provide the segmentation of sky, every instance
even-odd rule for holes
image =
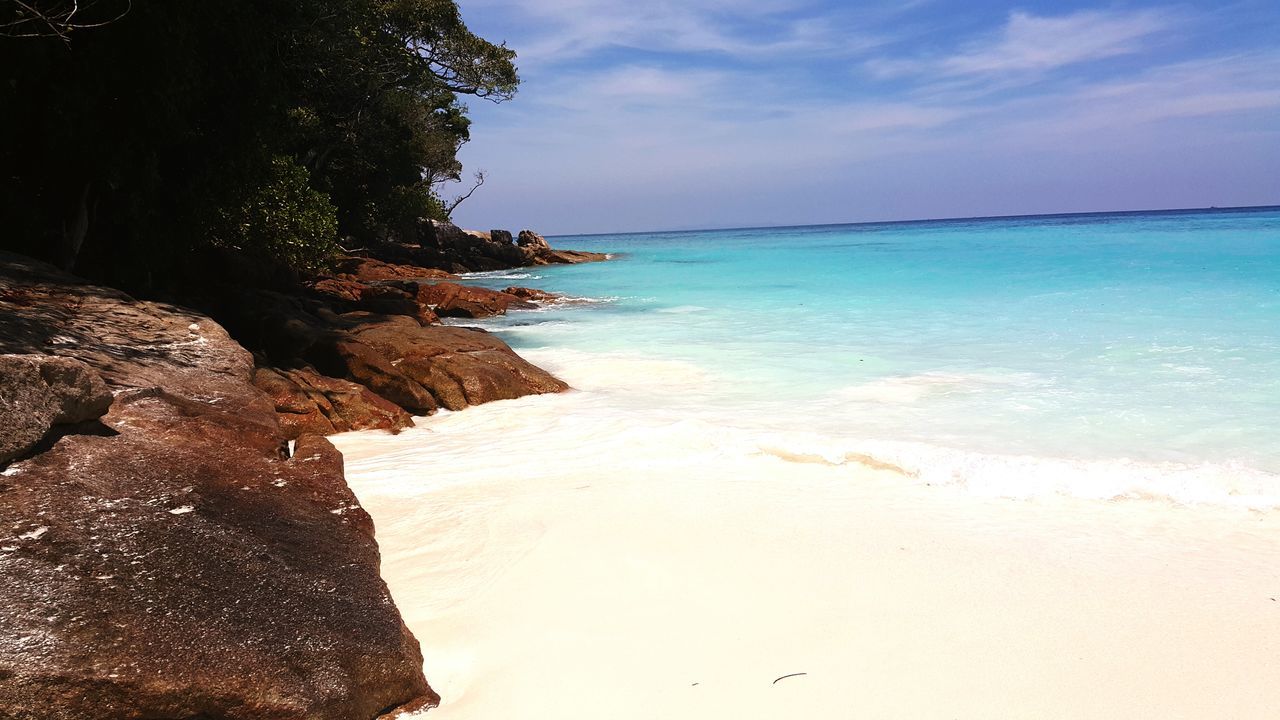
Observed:
[[[850,2],[780,0],[458,0],[465,20],[476,33],[516,50],[522,85],[515,99],[501,104],[469,99],[473,139],[459,152],[467,175],[483,169],[487,182],[453,214],[464,227],[522,229],[558,234],[809,224],[1043,213],[1280,204],[1280,3],[1275,0],[1163,3],[1021,2],[914,0]]]

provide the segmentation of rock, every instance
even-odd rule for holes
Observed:
[[[519,246],[531,252],[534,258],[533,264],[572,264],[601,261],[608,259],[608,254],[582,251],[556,250],[550,247],[544,237],[528,229],[520,231],[517,242]]]
[[[512,307],[529,309],[534,306],[514,296],[488,289],[445,282],[420,284],[417,295],[417,301],[433,308],[435,313],[443,317],[481,318],[504,314]]]
[[[535,302],[544,302],[558,300],[564,296],[558,294],[533,288],[513,286],[500,291],[504,294],[511,295],[526,301]]]
[[[334,301],[350,303],[354,304],[359,302],[366,287],[365,283],[353,280],[327,277],[322,277],[311,284],[311,290],[318,295]]]
[[[338,305],[341,312],[360,310],[380,314],[397,314],[413,317],[425,324],[438,323],[440,318],[430,307],[416,299],[417,283],[406,281],[384,281],[373,284],[335,278],[323,277],[310,284],[313,295]],[[413,293],[396,286],[396,282],[401,282],[410,287]]]
[[[422,675],[419,644],[405,628],[378,573],[379,558],[371,522],[343,481],[342,457],[324,438],[301,434],[292,457],[285,453],[273,402],[250,383],[254,361],[217,323],[184,308],[135,300],[113,290],[87,285],[42,263],[0,254],[0,352],[74,357],[97,372],[116,396],[102,422],[114,435],[69,434],[39,454],[12,462],[0,480],[0,666],[0,717],[16,720],[100,718],[258,718],[371,719],[397,707],[438,702]],[[74,409],[96,412],[97,399]]]
[[[328,434],[355,430],[382,429],[395,432],[412,425],[412,417],[398,406],[355,383],[323,376],[310,369],[276,370],[268,368],[257,368],[252,382],[273,400],[285,439],[294,439],[305,434]]]
[[[0,355],[0,428],[5,428],[0,437],[0,465],[27,453],[37,446],[55,425],[68,425],[94,420],[106,413],[112,402],[112,394],[98,374],[82,362],[68,358],[43,355]]]
[[[390,316],[381,318],[368,317],[349,331],[359,341],[375,349],[393,362],[398,369],[429,390],[441,406],[453,410],[496,400],[516,398],[531,394],[560,392],[569,388],[565,383],[516,355],[504,342],[487,332],[473,328],[442,326],[418,326],[406,318]]]
[[[458,273],[499,270],[536,265],[588,262],[607,259],[607,254],[556,250],[550,247],[545,238],[530,230],[521,231],[518,239],[513,244],[511,232],[503,230],[479,231],[462,229],[448,222],[432,220],[420,220],[415,233],[396,233],[402,241],[378,243],[362,250],[363,259],[370,262],[368,271],[353,258],[339,260],[338,271],[342,278],[369,281],[428,277],[409,270],[381,270],[376,263],[401,267],[433,268],[438,271]],[[403,241],[408,236],[416,237],[416,242]]]
[[[438,269],[388,263],[372,258],[358,257],[345,257],[338,260],[335,265],[335,273],[339,279],[358,281],[364,283],[382,280],[415,279],[425,278],[438,279],[453,279],[457,277],[449,272]]]
[[[551,248],[543,236],[531,230],[526,229],[519,232],[518,237],[517,244],[521,247],[528,249],[536,255],[551,251]]]
[[[538,256],[538,264],[575,264],[604,261],[610,258],[609,254],[585,251],[565,250],[557,250],[553,249]]]
[[[471,271],[485,271],[505,269],[533,264],[534,256],[528,250],[503,239],[495,240],[488,234],[479,232],[469,233],[448,222],[430,220],[422,224],[420,234],[422,247],[435,249]]]
[[[388,359],[372,348],[356,339],[358,336],[333,331],[310,348],[306,357],[319,371],[329,376],[347,379],[364,386],[373,392],[412,413],[424,415],[433,413],[439,408],[431,393],[420,384],[403,373]],[[404,318],[408,327],[422,327],[419,323],[410,318]]]

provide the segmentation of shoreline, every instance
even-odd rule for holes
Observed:
[[[533,290],[483,291],[445,281],[454,275],[430,267],[430,261],[483,264],[513,259],[530,264],[587,262],[603,256],[552,249],[532,231],[495,241],[434,223],[436,236],[451,232],[459,242],[398,246],[424,262],[412,266],[347,256],[333,273],[302,280],[285,268],[255,268],[246,257],[211,251],[208,281],[186,288],[178,304],[142,299],[84,280],[29,257],[0,252],[0,426],[0,516],[12,529],[0,552],[0,713],[10,717],[164,716],[377,718],[434,707],[439,699],[423,675],[419,642],[405,625],[381,575],[373,524],[346,483],[342,456],[324,436],[350,429],[396,430],[412,423],[411,415],[566,389],[565,384],[518,357],[500,340],[479,329],[442,326],[439,317],[502,313],[541,296]]]
[[[379,528],[384,574],[408,625],[425,639],[426,670],[445,701],[426,718],[717,717],[937,717],[1272,717],[1280,707],[1280,665],[1274,658],[1280,559],[1274,514],[1147,502],[1103,502],[1054,497],[1018,501],[976,497],[956,488],[910,486],[881,472],[856,467],[834,477],[829,467],[711,454],[657,428],[587,427],[561,419],[578,403],[600,400],[582,392],[501,402],[424,421],[398,438],[359,432],[334,438],[348,459],[348,480]],[[468,454],[481,427],[504,435],[500,459]],[[426,458],[472,458],[465,466],[446,461],[420,471]]]

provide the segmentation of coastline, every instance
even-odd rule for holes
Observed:
[[[186,290],[180,304],[156,303],[88,282],[28,257],[0,252],[0,441],[0,515],[13,530],[0,549],[0,715],[11,717],[169,716],[363,718],[390,717],[439,703],[424,677],[418,639],[406,628],[381,576],[373,523],[345,482],[342,455],[322,436],[353,429],[397,430],[411,424],[411,415],[566,389],[564,383],[516,356],[504,342],[479,329],[441,325],[440,316],[484,317],[548,297],[527,287],[490,292],[449,282],[457,277],[432,265],[477,266],[588,262],[604,256],[552,249],[533,232],[493,240],[435,223],[435,236],[389,249],[418,264],[394,264],[368,257],[341,257],[337,273],[306,279],[228,253],[209,257],[219,271]]]
[[[1020,501],[976,497],[956,488],[912,486],[890,473],[851,467],[835,476],[828,467],[722,453],[695,443],[679,428],[589,426],[565,420],[577,404],[596,402],[590,391],[506,401],[424,421],[396,437],[361,432],[334,438],[348,459],[348,481],[378,525],[385,576],[409,626],[426,638],[426,671],[446,701],[432,714],[441,718],[542,717],[874,717],[1272,717],[1280,707],[1280,665],[1274,658],[1280,559],[1274,514],[1142,500],[1107,502],[1051,497]],[[504,437],[500,457],[467,455],[480,431]],[[427,470],[422,458],[446,460]]]

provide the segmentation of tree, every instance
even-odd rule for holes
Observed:
[[[296,265],[315,265],[306,253],[323,254],[346,235],[359,245],[388,237],[416,217],[445,217],[445,206],[435,191],[440,182],[461,176],[456,150],[471,137],[463,96],[499,101],[511,98],[518,84],[513,51],[480,38],[467,29],[453,0],[296,0],[288,3],[253,0],[133,0],[128,14],[92,32],[71,34],[67,24],[90,20],[85,0],[68,16],[64,0],[40,0],[46,12],[61,8],[61,30],[38,37],[0,38],[0,196],[5,248],[64,262],[83,274],[141,291],[155,289],[200,246],[223,246]],[[16,20],[11,0],[0,0],[0,22]],[[95,12],[106,12],[108,0],[97,0]]]

